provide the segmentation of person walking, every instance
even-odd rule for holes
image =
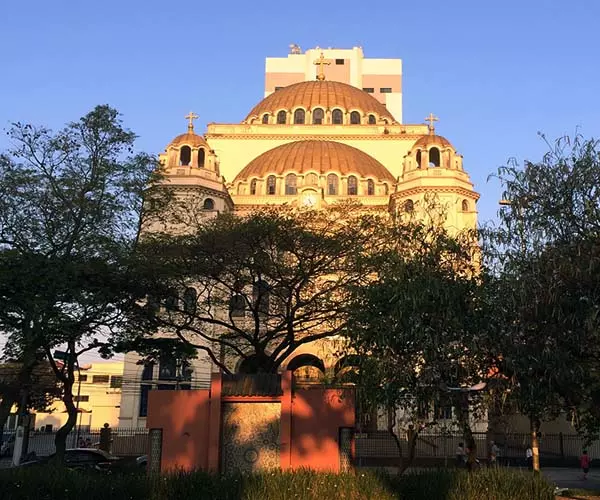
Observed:
[[[582,454],[580,458],[580,465],[583,472],[582,480],[587,480],[587,475],[589,471],[591,460],[587,452],[587,450],[583,450]]]
[[[465,466],[466,459],[466,455],[463,442],[459,442],[459,443],[456,449],[456,467],[461,468]]]
[[[100,430],[99,449],[109,453],[110,451],[112,440],[112,431],[108,423],[105,423],[103,428]]]
[[[526,463],[529,470],[533,470],[533,452],[531,446],[528,446],[526,450],[525,457],[526,455]]]
[[[489,465],[492,466],[497,466],[498,464],[498,459],[500,452],[500,450],[495,441],[491,441],[490,453],[489,458]]]

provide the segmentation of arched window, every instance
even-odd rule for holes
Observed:
[[[276,178],[274,175],[270,175],[267,179],[267,194],[270,195],[275,195],[276,193]]]
[[[333,174],[329,174],[327,177],[327,194],[330,195],[337,195],[338,193],[338,179],[337,175]]]
[[[432,167],[439,167],[440,165],[440,152],[438,148],[434,147],[432,147],[429,151],[429,166]]]
[[[294,113],[294,124],[304,124],[305,122],[305,111],[302,109],[296,109]]]
[[[257,187],[257,180],[253,178],[250,184],[250,194],[252,195],[256,195]]]
[[[318,176],[314,173],[309,173],[305,175],[304,181],[304,185],[310,186],[314,186],[317,185],[318,181]]]
[[[404,211],[408,213],[412,213],[414,210],[414,205],[413,201],[409,199],[410,200],[406,200],[404,204]]]
[[[187,287],[183,295],[183,306],[184,312],[191,314],[195,312],[196,309],[197,293],[194,287]]]
[[[242,183],[239,183],[237,189],[237,194],[239,195],[243,195],[244,193],[244,187]]]
[[[203,209],[206,210],[214,210],[214,200],[213,200],[210,198],[206,198],[204,201],[203,205]]]
[[[268,284],[264,281],[259,279],[253,285],[253,301],[257,312],[261,313],[268,314],[269,310],[270,294],[270,288]]]
[[[358,111],[352,111],[350,115],[350,123],[353,124],[359,124],[361,123],[361,119],[360,114]]]
[[[334,109],[332,113],[332,123],[335,124],[343,124],[343,112],[339,109]]]
[[[416,156],[416,158],[417,168],[421,169],[421,163],[422,157],[421,150],[418,150]]]
[[[373,180],[369,179],[368,178],[367,185],[367,195],[372,196],[375,194],[375,185]]]
[[[187,166],[190,164],[191,160],[191,148],[188,146],[183,146],[180,151],[180,165],[183,166]]]
[[[177,310],[179,305],[179,299],[178,294],[176,289],[170,289],[167,294],[164,300],[165,309],[169,311]]]
[[[264,124],[268,124],[269,122],[269,114],[265,113],[267,114],[263,114],[262,119],[262,123]]]
[[[374,125],[375,123],[376,125],[376,119],[375,115],[371,114],[369,114],[368,117],[368,124]]]
[[[282,110],[277,113],[277,124],[285,124],[286,122],[286,111]]]
[[[350,195],[357,195],[358,187],[357,178],[352,175],[348,177],[348,185],[347,194]]]
[[[152,380],[153,378],[153,374],[155,362],[148,362],[143,365],[142,375],[141,379],[144,380]]]
[[[204,148],[200,148],[198,151],[198,167],[202,168],[205,164],[205,150]]]
[[[465,198],[462,202],[462,211],[464,212],[468,212],[469,210],[469,203]]]
[[[244,317],[245,313],[246,304],[244,296],[240,294],[235,294],[231,296],[229,306],[230,315],[233,317]]]
[[[384,183],[384,194],[387,195],[389,194],[389,187],[387,183]]]
[[[323,109],[319,108],[313,110],[312,115],[312,123],[315,124],[322,124],[324,120],[324,113]]]
[[[147,297],[147,301],[146,306],[149,316],[153,317],[157,315],[159,311],[160,307],[160,304],[158,298],[154,295],[150,295]]]
[[[288,195],[293,195],[297,194],[297,178],[295,174],[290,173],[286,176],[285,181],[285,194]]]

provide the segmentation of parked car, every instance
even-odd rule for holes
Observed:
[[[75,470],[88,470],[111,471],[121,469],[124,464],[121,459],[101,450],[90,448],[75,448],[66,450],[64,459],[66,467]],[[19,467],[31,467],[44,465],[50,463],[55,456],[55,453],[49,456],[21,463]]]

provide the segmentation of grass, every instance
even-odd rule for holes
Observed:
[[[218,476],[200,472],[172,474],[156,477],[147,477],[139,475],[106,475],[51,468],[0,470],[0,499],[5,500],[106,500],[183,500],[188,499],[233,500],[308,500],[316,499],[337,500],[345,499],[354,500],[370,499],[385,500],[554,500],[553,487],[542,479],[523,472],[492,469],[469,474],[465,471],[434,470],[397,477],[372,473],[334,474],[318,473],[306,470],[291,472],[270,472],[250,475]]]

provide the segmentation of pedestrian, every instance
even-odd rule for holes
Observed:
[[[466,462],[466,466],[469,472],[473,472],[476,468],[478,466],[477,453],[476,445],[475,440],[471,438],[468,443],[467,449]]]
[[[102,429],[100,430],[99,449],[109,453],[110,451],[112,440],[112,431],[108,423],[105,423]]]
[[[529,470],[533,470],[533,452],[531,446],[527,446],[526,453],[525,452],[526,459],[526,463]]]
[[[489,464],[490,466],[494,466],[498,465],[498,459],[500,452],[500,448],[496,445],[495,441],[491,441],[490,453],[489,460]]]
[[[591,460],[587,452],[587,450],[583,450],[582,454],[580,458],[580,465],[583,472],[582,480],[587,480],[587,475],[589,471]]]
[[[460,468],[464,467],[466,459],[466,456],[463,442],[459,442],[459,443],[456,449],[456,465],[459,469]]]

